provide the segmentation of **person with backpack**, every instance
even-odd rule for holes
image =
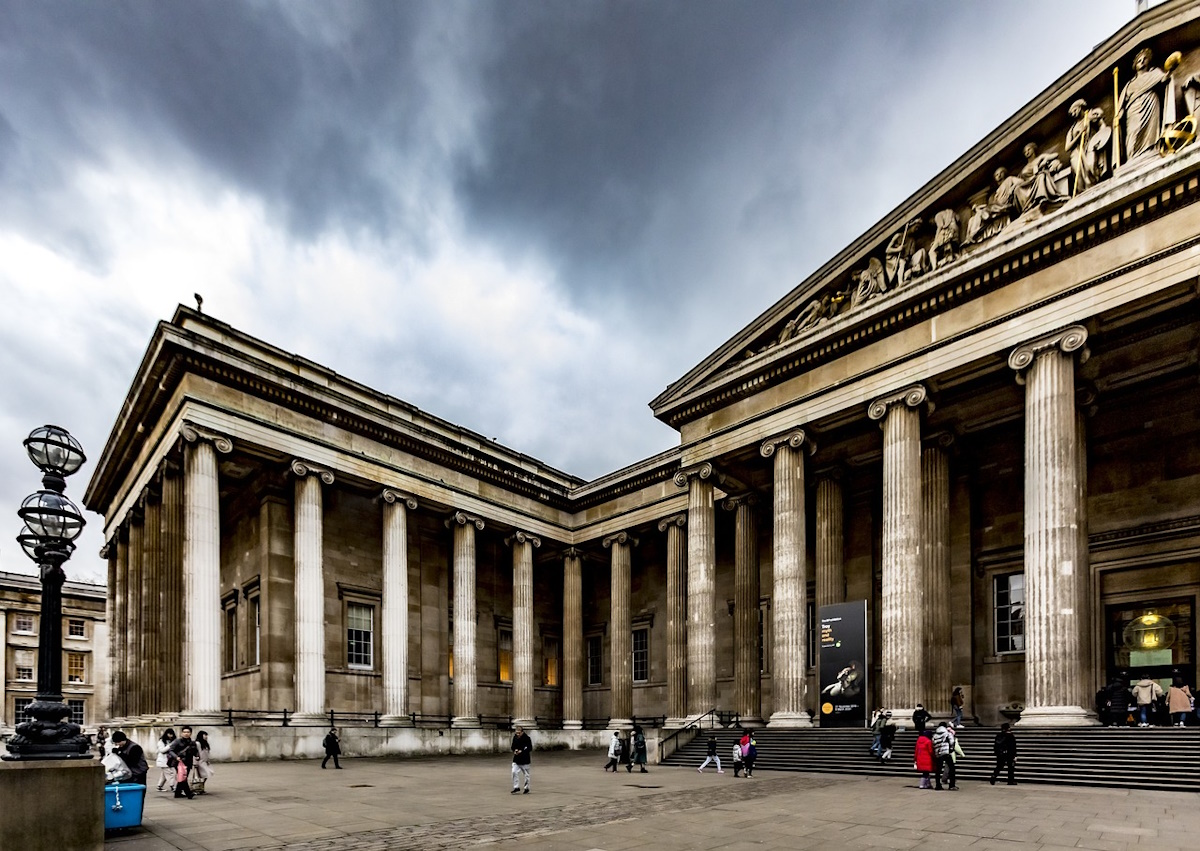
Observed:
[[[757,758],[757,752],[756,741],[753,734],[748,734],[746,743],[743,754],[743,760],[745,771],[745,777],[750,779],[753,775],[753,768]]]
[[[612,739],[610,741],[608,751],[608,761],[604,767],[605,772],[612,770],[614,774],[617,772],[618,763],[621,753],[621,741],[619,731],[614,731]]]
[[[707,755],[705,760],[697,770],[699,773],[703,773],[706,766],[711,762],[715,762],[718,774],[725,773],[721,767],[721,762],[717,753],[717,741],[715,736],[710,736],[707,745]]]
[[[634,763],[640,766],[640,773],[649,773],[646,767],[647,761],[647,749],[645,736],[643,730],[640,726],[635,725],[631,736],[632,742],[632,750],[630,762],[627,766],[627,772],[632,773]]]
[[[1007,768],[1007,785],[1018,785],[1015,779],[1015,765],[1017,754],[1017,745],[1015,737],[1011,731],[1011,723],[1002,723],[1000,732],[995,737],[994,744],[995,766],[989,782],[994,786],[1002,768]]]
[[[739,777],[740,772],[744,769],[744,763],[742,753],[742,746],[738,743],[734,743],[732,753],[733,766],[735,774],[735,778]]]
[[[337,728],[333,727],[323,740],[322,745],[325,751],[325,755],[320,768],[325,769],[330,758],[334,760],[335,769],[341,769],[339,758],[341,753],[340,740]]]
[[[186,725],[181,728],[179,738],[170,745],[168,752],[175,760],[176,781],[174,791],[174,797],[193,799],[195,795],[188,782],[189,774],[193,767],[198,754],[198,748],[192,737],[192,728]]]
[[[947,722],[943,721],[938,723],[936,730],[933,734],[932,740],[935,758],[935,789],[939,791],[943,789],[942,781],[943,773],[948,773],[948,785],[951,790],[956,790],[954,766],[952,756],[955,737],[952,726]]]

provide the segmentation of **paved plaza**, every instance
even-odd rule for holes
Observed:
[[[108,839],[111,851],[159,851],[163,849],[290,849],[296,851],[493,848],[623,851],[630,849],[807,849],[881,848],[1060,849],[1193,849],[1200,834],[1200,809],[1195,794],[1022,785],[1015,787],[968,782],[956,793],[917,790],[917,777],[876,779],[850,776],[761,772],[749,781],[681,767],[652,767],[649,774],[605,774],[601,753],[559,751],[535,754],[532,794],[511,796],[509,768],[504,756],[459,756],[434,759],[346,759],[342,771],[320,769],[318,760],[219,764],[208,793],[189,802],[150,790],[142,831]]]

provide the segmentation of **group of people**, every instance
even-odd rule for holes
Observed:
[[[746,778],[751,778],[753,774],[753,769],[757,756],[757,743],[752,733],[747,732],[742,737],[740,741],[732,746],[732,762],[735,777],[740,777],[743,771]],[[718,775],[724,773],[718,753],[718,744],[715,736],[710,736],[707,745],[707,752],[706,759],[697,769],[701,774],[710,763],[715,763]]]
[[[201,730],[193,740],[191,726],[182,726],[178,737],[173,728],[167,728],[160,738],[155,766],[161,771],[157,787],[158,791],[173,790],[174,797],[191,799],[204,792],[206,783],[213,773],[210,763],[211,746],[206,732]],[[114,731],[110,738],[102,727],[96,738],[105,770],[107,782],[123,782],[146,785],[149,768],[143,748],[128,738],[123,731]]]
[[[1196,712],[1195,698],[1192,691],[1180,674],[1175,674],[1169,687],[1165,692],[1158,681],[1144,677],[1131,686],[1126,677],[1119,675],[1113,677],[1109,684],[1096,694],[1096,709],[1102,723],[1106,726],[1135,726],[1144,728],[1154,726],[1186,727],[1189,716]]]
[[[634,765],[638,765],[641,773],[648,773],[646,766],[648,762],[646,737],[641,725],[635,725],[628,737],[622,737],[619,731],[614,731],[608,750],[608,761],[603,768],[606,772],[611,769],[614,774],[619,770],[619,765],[625,765],[628,773],[632,773]]]

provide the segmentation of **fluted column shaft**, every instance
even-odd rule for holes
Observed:
[[[117,561],[115,576],[114,606],[111,615],[113,619],[109,624],[110,631],[116,641],[111,672],[111,697],[112,715],[113,719],[127,717],[127,686],[126,663],[128,657],[127,650],[127,638],[124,626],[127,622],[128,602],[128,546],[127,529],[119,527],[116,538]]]
[[[1078,410],[1076,417],[1078,540],[1077,550],[1078,556],[1077,611],[1079,615],[1080,648],[1077,705],[1088,706],[1095,691],[1094,673],[1095,655],[1093,641],[1094,618],[1093,603],[1093,587],[1090,563],[1089,527],[1088,512],[1088,468],[1087,413]]]
[[[127,646],[127,667],[128,713],[132,716],[141,715],[145,710],[143,695],[145,687],[143,637],[143,570],[144,544],[144,516],[135,516],[130,524],[129,537],[128,599],[129,605],[125,627]]]
[[[184,708],[183,585],[184,520],[183,480],[177,467],[169,464],[164,472],[161,519],[161,540],[163,556],[162,602],[162,638],[159,648],[163,692],[161,712],[178,712]]]
[[[382,665],[384,696],[384,722],[391,725],[407,721],[408,703],[408,633],[409,611],[407,511],[417,507],[416,500],[386,488],[383,492],[383,575],[381,628],[382,638]]]
[[[116,606],[118,555],[116,541],[112,540],[105,544],[101,552],[107,563],[107,575],[105,616],[108,638],[107,661],[108,675],[107,679],[108,687],[107,703],[103,710],[109,720],[117,716],[114,689],[118,640],[115,628],[116,620]],[[7,676],[0,676],[0,707],[5,706],[3,702],[3,685]],[[0,610],[0,623],[6,622],[3,618],[4,613]]]
[[[915,705],[926,699],[927,675],[926,650],[928,631],[928,608],[925,594],[922,549],[920,406],[926,399],[925,388],[918,386],[872,403],[868,411],[872,419],[883,419],[882,641],[883,680],[882,703],[901,718],[909,716]]]
[[[331,485],[333,476],[311,468],[306,464],[294,463],[292,469],[295,474],[294,534],[296,639],[295,691],[298,715],[311,717],[323,715],[326,709],[325,690],[325,588],[323,568],[323,505],[322,482],[326,474]]]
[[[188,714],[216,713],[220,708],[220,605],[219,582],[220,556],[220,516],[218,470],[216,450],[210,440],[198,439],[185,445],[183,595],[182,610],[184,625],[185,683],[185,707]]]
[[[816,602],[818,607],[845,602],[844,553],[844,506],[841,482],[832,475],[825,475],[818,480],[816,488],[816,543]]]
[[[564,617],[563,622],[563,676],[562,713],[564,729],[582,729],[583,709],[583,685],[585,661],[583,647],[582,620],[582,560],[579,551],[572,548],[564,553],[563,594]]]
[[[715,588],[715,513],[713,481],[697,473],[688,479],[687,562],[687,600],[688,608],[687,643],[688,711],[690,715],[699,715],[716,707]]]
[[[610,728],[624,728],[632,726],[632,632],[630,602],[631,582],[631,538],[624,532],[604,538],[603,545],[611,550],[611,587],[610,641],[611,653]]]
[[[513,559],[513,706],[512,711],[514,722],[528,729],[534,728],[534,627],[533,604],[533,549],[541,542],[535,537],[519,531],[512,539]]]
[[[803,448],[806,438],[803,432],[797,431],[781,439],[764,443],[760,452],[767,457],[773,456],[773,576],[772,609],[774,711],[769,721],[771,727],[810,727],[812,722],[807,707],[806,550],[806,500]]]
[[[740,496],[726,500],[725,506],[735,511],[735,554],[734,637],[736,710],[745,724],[761,724],[761,707],[759,621],[760,579],[758,553],[757,501],[752,497]]]
[[[1089,725],[1095,720],[1081,704],[1082,623],[1087,622],[1080,609],[1085,558],[1081,558],[1079,455],[1075,404],[1074,353],[1082,348],[1088,334],[1077,326],[1017,348],[1010,356],[1009,365],[1023,372],[1026,390],[1024,567],[1025,571],[1026,710],[1020,720],[1021,726]]]
[[[162,636],[162,592],[161,588],[162,570],[162,523],[161,500],[158,494],[151,491],[148,495],[145,507],[145,521],[143,535],[143,615],[141,675],[144,683],[142,714],[156,714],[162,711],[162,674],[160,657]]]
[[[667,701],[668,725],[681,726],[687,714],[687,601],[686,570],[687,540],[684,531],[687,515],[680,514],[659,522],[659,529],[667,533]]]
[[[953,682],[951,666],[952,646],[950,600],[949,522],[950,500],[949,454],[940,445],[924,449],[921,457],[922,473],[922,490],[923,554],[928,616],[927,684],[925,692],[936,714],[948,714],[950,696]]]
[[[453,633],[454,674],[453,689],[453,725],[457,727],[478,726],[476,643],[476,529],[482,529],[484,522],[460,512],[450,522],[453,528],[454,592]]]

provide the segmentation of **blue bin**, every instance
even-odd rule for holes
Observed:
[[[142,823],[146,786],[141,784],[123,784],[109,784],[105,786],[104,829],[111,830],[136,827],[140,827]]]

